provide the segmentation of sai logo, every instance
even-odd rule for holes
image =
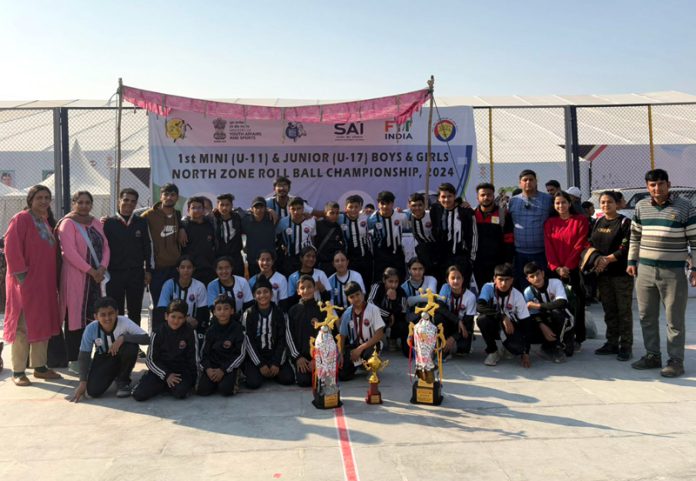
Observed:
[[[184,120],[180,118],[174,118],[166,121],[165,127],[166,135],[175,142],[180,139],[184,139],[188,129],[191,129],[191,126]]]
[[[434,127],[434,132],[433,132],[437,139],[443,142],[448,142],[452,140],[456,135],[457,129],[456,125],[453,120],[447,119],[443,119],[436,123]]]
[[[227,124],[226,120],[222,118],[217,118],[212,121],[214,129],[213,137],[215,141],[224,141],[226,138],[225,128]]]
[[[285,130],[285,135],[289,138],[296,142],[298,138],[302,137],[307,135],[302,123],[298,122],[289,122]]]

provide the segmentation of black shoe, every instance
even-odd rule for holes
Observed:
[[[611,344],[608,342],[603,345],[603,346],[599,348],[594,351],[595,355],[617,355],[619,352],[619,348],[617,345]]]
[[[627,361],[631,359],[632,357],[632,351],[631,347],[619,347],[617,355],[617,360],[622,361]]]
[[[145,359],[147,356],[145,352],[141,349],[139,349],[138,354],[138,359]]]
[[[648,353],[637,361],[631,364],[631,367],[638,370],[657,369],[662,368],[661,360],[661,356],[650,353]]]
[[[660,372],[661,376],[671,378],[678,377],[684,374],[683,360],[678,359],[669,359],[666,366]]]

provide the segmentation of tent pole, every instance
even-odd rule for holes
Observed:
[[[434,77],[432,74],[430,79],[427,83],[429,88],[430,95],[428,127],[427,150],[426,179],[425,180],[425,208],[428,209],[429,205],[430,178],[431,168],[432,144],[432,120],[433,114],[434,92]]]
[[[116,190],[114,200],[117,203],[118,196],[121,189],[121,165],[122,161],[121,138],[122,114],[123,97],[122,90],[123,85],[122,78],[119,78],[118,83],[118,107],[117,114],[116,137]],[[114,211],[117,212],[117,207]]]

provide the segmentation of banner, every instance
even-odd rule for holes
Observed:
[[[230,192],[235,196],[235,206],[247,209],[255,196],[271,197],[273,180],[280,175],[291,179],[291,196],[300,196],[315,208],[321,210],[327,201],[338,201],[342,207],[346,196],[360,194],[367,203],[375,203],[378,191],[389,190],[395,194],[397,206],[406,207],[409,194],[425,190],[426,177],[428,126],[428,109],[424,108],[401,126],[392,120],[323,124],[280,121],[254,121],[232,120],[173,110],[166,118],[149,113],[150,158],[155,199],[162,184],[172,182],[178,186],[183,198],[202,194],[214,201],[217,195]],[[430,193],[436,193],[438,184],[449,181],[474,205],[476,200],[470,180],[472,172],[476,172],[476,147],[473,114],[471,107],[447,107],[434,112],[430,185]]]

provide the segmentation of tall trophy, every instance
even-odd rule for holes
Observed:
[[[442,324],[436,326],[434,322],[436,310],[440,307],[435,300],[444,298],[434,293],[429,287],[425,293],[421,288],[420,293],[426,296],[427,304],[423,307],[415,307],[415,313],[420,315],[418,322],[409,324],[409,344],[415,354],[415,369],[416,379],[412,388],[411,403],[431,405],[440,405],[443,399],[442,390],[442,351],[446,341]],[[437,375],[434,360],[435,356],[437,360]]]
[[[336,309],[341,309],[329,302],[319,302],[320,311],[326,312],[326,319],[317,325],[319,332],[316,338],[310,338],[310,351],[314,360],[313,391],[314,398],[312,402],[317,409],[333,409],[342,405],[338,383],[338,370],[340,351],[340,334],[334,339],[332,333],[335,323],[339,318],[336,313]]]
[[[375,347],[373,354],[367,361],[363,360],[363,365],[367,371],[371,373],[368,379],[369,387],[365,401],[369,404],[382,404],[382,398],[381,393],[379,390],[379,380],[377,373],[387,367],[390,361],[386,360],[382,360],[379,356],[377,347]]]

